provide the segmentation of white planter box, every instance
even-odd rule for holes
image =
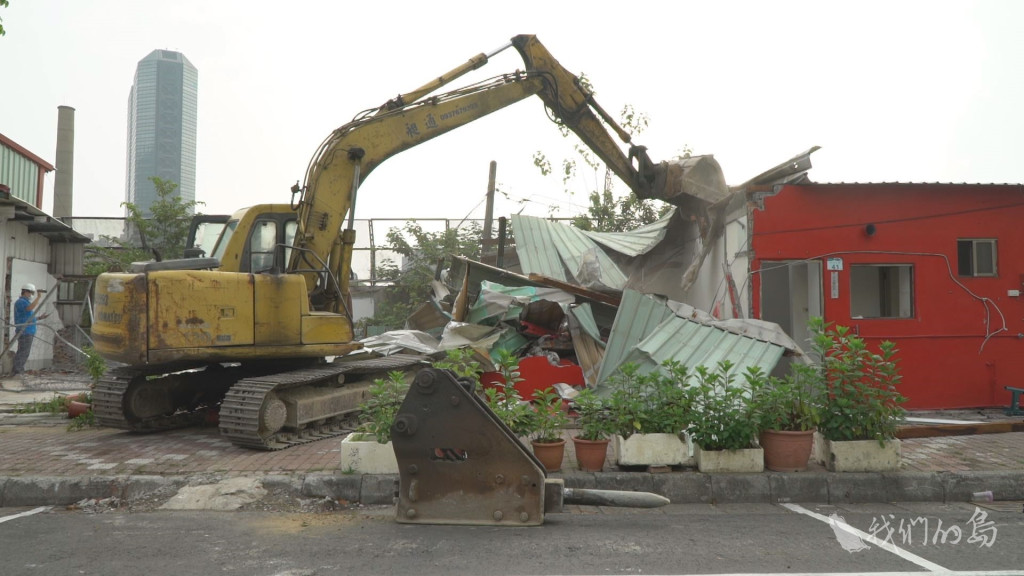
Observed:
[[[613,446],[616,463],[623,466],[680,466],[690,459],[690,450],[687,443],[679,435],[663,433],[656,434],[633,434],[628,439],[618,435],[613,438]]]
[[[728,451],[705,451],[695,444],[695,453],[698,468],[701,473],[759,473],[764,471],[763,449],[759,448],[744,449]]]
[[[816,432],[815,437],[814,457],[830,471],[835,472],[873,472],[896,471],[900,469],[902,457],[901,442],[897,439],[886,441],[884,447],[876,440],[838,441],[829,441]]]
[[[381,444],[377,442],[374,436],[365,434],[353,433],[341,440],[341,471],[368,474],[398,474],[398,466],[392,443]]]

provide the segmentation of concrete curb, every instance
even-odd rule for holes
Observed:
[[[574,472],[554,475],[564,479],[566,487],[651,492],[667,497],[675,504],[783,503],[794,502],[832,504],[908,502],[968,502],[975,492],[991,491],[996,500],[1024,500],[1024,471],[995,472],[883,473],[820,473],[706,474],[695,472],[660,474],[625,472],[592,473]],[[128,502],[149,498],[171,497],[184,486],[218,482],[223,476],[139,476],[49,477],[0,477],[0,506],[9,507],[74,504],[86,499],[118,498]],[[398,475],[358,475],[338,473],[283,474],[262,476],[263,488],[279,496],[299,498],[327,498],[370,505],[393,504],[398,488]]]

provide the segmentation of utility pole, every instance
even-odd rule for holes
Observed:
[[[496,161],[491,160],[489,167],[489,173],[483,233],[485,251],[488,244],[492,237],[493,213],[494,203],[494,197],[496,185]]]

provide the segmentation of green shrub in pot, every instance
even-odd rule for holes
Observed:
[[[860,440],[877,440],[883,447],[887,440],[894,439],[905,412],[901,405],[907,399],[896,390],[901,378],[896,357],[897,350],[894,343],[887,341],[880,342],[877,352],[871,351],[863,340],[847,327],[826,323],[820,318],[813,318],[810,324],[812,335],[812,349],[819,362],[818,368],[825,390],[818,430],[825,439],[833,441]]]
[[[705,451],[736,450],[756,447],[756,439],[760,430],[760,423],[756,417],[752,396],[757,395],[757,390],[751,390],[759,385],[761,377],[759,368],[752,367],[744,374],[748,387],[735,382],[734,364],[726,360],[718,363],[714,370],[701,365],[695,368],[693,374],[694,383],[686,389],[689,412],[687,432],[693,442]]]

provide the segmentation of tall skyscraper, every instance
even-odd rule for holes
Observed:
[[[145,214],[150,214],[150,207],[158,197],[150,178],[154,176],[178,183],[177,193],[185,203],[195,200],[198,71],[182,53],[166,50],[155,50],[138,63],[133,84],[130,92],[128,110],[126,201],[134,204]]]

